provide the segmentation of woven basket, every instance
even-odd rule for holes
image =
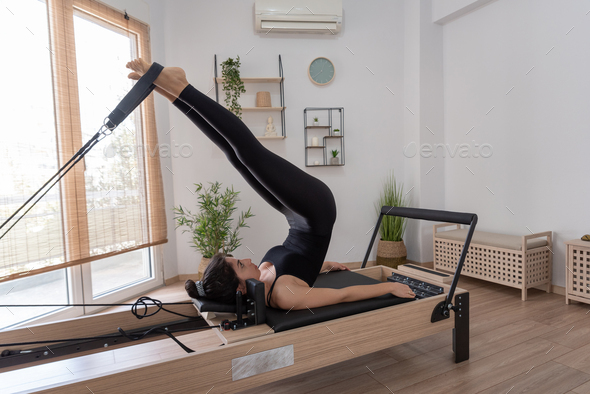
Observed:
[[[271,99],[270,92],[261,91],[256,93],[256,107],[271,107]]]
[[[377,254],[377,258],[376,265],[384,265],[393,268],[397,268],[397,266],[403,264],[406,260],[407,255],[407,251],[403,240],[398,242],[392,241],[386,241],[380,240],[378,244]]]
[[[195,280],[202,280],[204,272],[208,265],[211,259],[210,258],[202,257],[198,268],[197,279]]]

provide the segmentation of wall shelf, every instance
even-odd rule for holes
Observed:
[[[281,55],[279,55],[278,59],[279,73],[279,77],[240,77],[241,81],[245,83],[272,83],[279,84],[280,92],[280,106],[276,107],[242,107],[242,111],[247,112],[280,112],[281,125],[280,130],[281,135],[273,136],[256,136],[256,138],[260,140],[281,139],[285,139],[287,135],[286,133],[285,112],[286,109],[284,95],[284,79]],[[224,77],[218,77],[218,69],[217,56],[214,54],[215,70],[215,76],[214,76],[216,100],[219,104],[219,84],[224,82]]]
[[[341,107],[331,107],[325,108],[321,107],[309,107],[304,109],[304,133],[305,155],[305,167],[341,166],[345,166],[344,141],[344,109]],[[313,112],[320,111],[325,113],[320,121],[323,122],[327,121],[329,125],[308,125],[308,112]],[[335,148],[339,148],[339,164],[330,164],[331,158],[331,150]],[[321,161],[309,158],[309,152],[316,152],[316,149],[321,149],[323,158],[320,164],[315,164]],[[321,145],[311,145],[309,134],[316,138],[321,138],[323,142]],[[337,111],[339,116],[336,118],[338,122],[334,125],[333,112]],[[340,130],[339,135],[334,135],[334,127]]]
[[[282,111],[287,108],[285,107],[241,107],[242,111],[251,111],[255,112],[272,111]],[[228,109],[228,107],[224,107],[227,109]]]
[[[256,136],[256,138],[260,140],[267,139],[269,140],[274,139],[284,139],[287,137],[285,136]]]
[[[245,78],[241,78],[242,82],[247,83],[279,83],[283,81],[284,81],[284,77],[273,77],[269,78],[259,77],[243,77]],[[218,83],[222,83],[224,82],[224,78],[220,77],[214,77],[214,81]]]

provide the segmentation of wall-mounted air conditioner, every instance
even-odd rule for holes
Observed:
[[[340,32],[342,24],[342,0],[255,0],[255,30],[258,32],[292,32],[336,34]]]

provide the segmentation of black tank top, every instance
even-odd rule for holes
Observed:
[[[288,237],[281,246],[276,246],[270,249],[263,258],[261,262],[270,262],[275,266],[276,276],[272,284],[267,297],[267,304],[270,306],[271,295],[277,279],[283,275],[291,275],[305,281],[311,288],[315,282],[323,264],[326,253],[330,242],[331,234],[327,235],[319,235],[291,228]]]

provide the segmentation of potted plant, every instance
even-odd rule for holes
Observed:
[[[319,126],[319,119],[318,117],[314,117],[313,120],[313,125],[315,126]]]
[[[403,240],[403,236],[406,228],[407,222],[406,218],[391,216],[384,216],[382,222],[380,229],[380,234],[381,238],[378,244],[377,257],[377,265],[385,265],[394,268],[405,262],[407,255],[407,251]],[[408,201],[404,195],[402,184],[397,184],[392,171],[385,181],[378,201],[376,205],[377,212],[380,213],[383,206],[402,207],[408,206]]]
[[[240,94],[246,92],[243,81],[241,80],[239,68],[241,63],[238,55],[236,59],[229,58],[225,61],[221,63],[223,80],[223,89],[226,93],[225,102],[229,110],[234,113],[237,117],[241,119],[241,106],[238,101]]]
[[[334,135],[339,136],[340,134],[340,129],[334,129],[333,131]]]
[[[332,153],[331,164],[334,165],[338,165],[339,163],[339,157],[337,157],[339,152],[338,150],[332,150],[331,153]]]
[[[198,212],[194,213],[181,206],[172,208],[176,215],[174,218],[178,227],[186,227],[182,233],[188,232],[192,235],[191,246],[197,249],[202,254],[202,258],[198,270],[198,280],[200,280],[212,256],[219,252],[230,254],[241,245],[239,235],[239,228],[249,227],[246,223],[246,219],[252,217],[251,208],[240,214],[236,226],[232,230],[233,214],[237,209],[235,205],[240,192],[234,191],[233,186],[222,191],[220,182],[212,182],[210,188],[205,188],[201,183],[195,184],[198,203]]]

